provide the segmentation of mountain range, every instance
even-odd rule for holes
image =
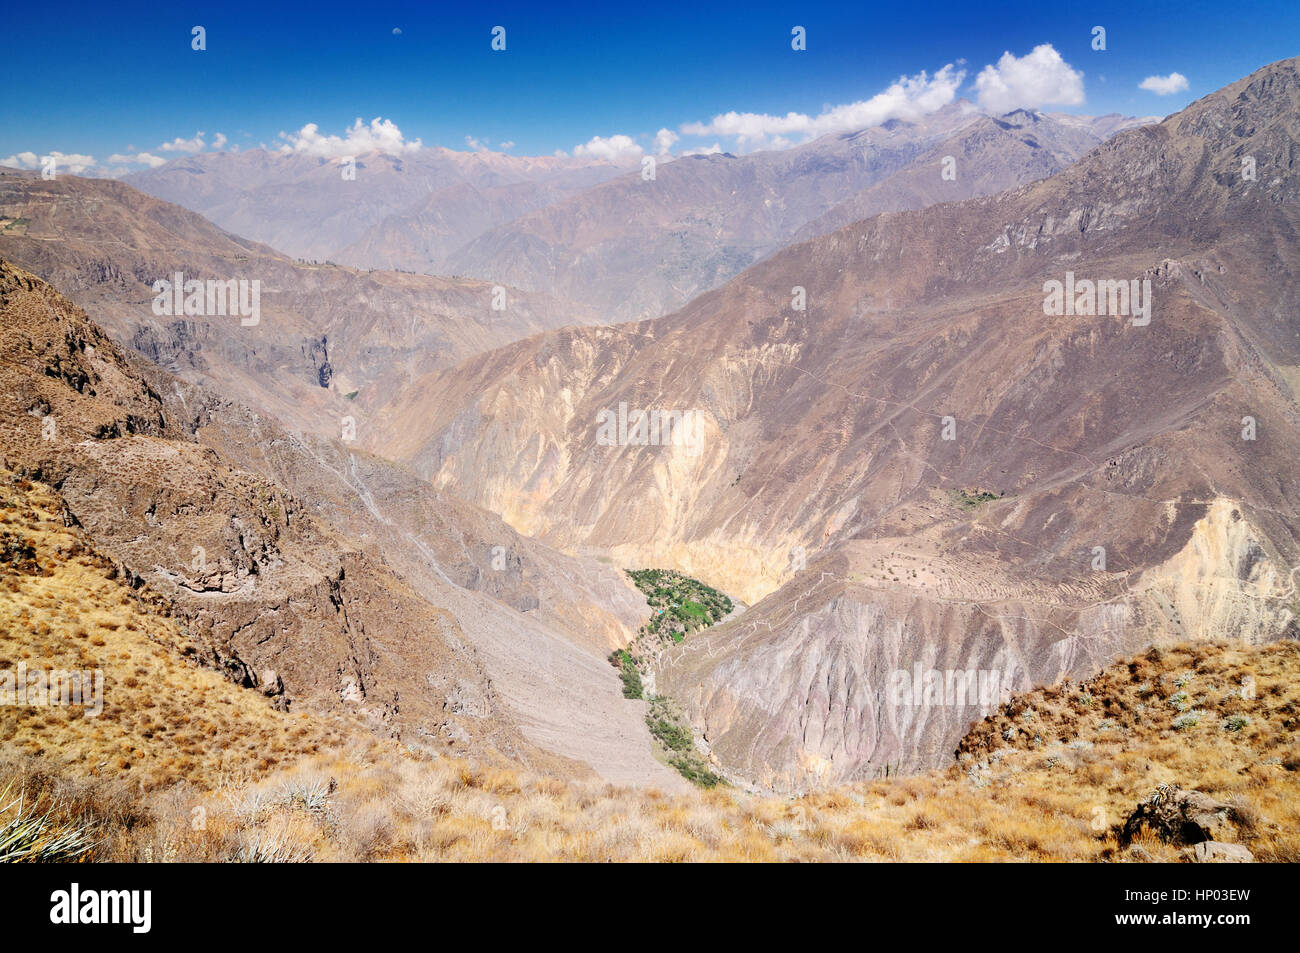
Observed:
[[[960,100],[916,121],[893,120],[855,133],[827,136],[791,149],[738,156],[725,153],[658,160],[652,180],[640,166],[559,158],[522,159],[497,153],[459,153],[439,148],[399,157],[374,154],[359,159],[355,181],[342,181],[340,160],[258,151],[193,156],[125,177],[133,187],[201,213],[218,225],[303,258],[324,259],[363,268],[397,268],[421,273],[463,275],[550,295],[574,308],[574,322],[589,313],[606,322],[661,315],[722,282],[809,229],[831,230],[859,213],[919,207],[930,202],[987,194],[1057,172],[1111,134],[1151,119],[1077,117],[1019,111],[1000,118],[985,115],[969,101]],[[954,179],[941,179],[940,161],[949,154],[956,162]]]
[[[758,785],[783,788],[931,765],[947,757],[979,706],[898,706],[886,697],[893,671],[1001,671],[1008,690],[1092,672],[1113,654],[1170,638],[1206,638],[1228,627],[1250,642],[1293,633],[1296,488],[1283,462],[1296,451],[1296,184],[1292,175],[1300,91],[1295,60],[1264,69],[1157,124],[1124,130],[1057,175],[990,196],[879,215],[782,250],[674,314],[633,324],[551,331],[414,382],[367,428],[367,445],[551,545],[635,565],[673,565],[753,605],[746,613],[662,655],[658,682],[689,705],[694,726],[722,765]],[[697,414],[696,445],[600,445],[598,419],[623,407]],[[1125,313],[1050,314],[1049,286],[1077,277],[1134,289]],[[1242,177],[1244,155],[1254,157],[1258,178]]]
[[[1019,112],[990,117],[961,101],[916,122],[894,122],[780,151],[659,160],[652,177],[614,162],[427,151],[358,157],[355,181],[332,159],[256,151],[198,155],[117,181],[0,171],[0,449],[4,468],[57,494],[66,515],[132,588],[155,594],[195,660],[279,709],[351,718],[404,745],[572,777],[681,790],[686,782],[653,752],[646,702],[628,698],[608,654],[636,644],[652,606],[623,568],[674,568],[736,599],[729,618],[640,657],[654,690],[680,704],[690,745],[733,788],[783,794],[947,766],[972,723],[1021,692],[1091,677],[1115,658],[1154,645],[1232,637],[1249,644],[1296,637],[1297,494],[1289,462],[1300,448],[1296,177],[1300,60],[1268,66],[1161,121]],[[158,312],[157,281],[260,281],[258,320]],[[918,702],[930,673],[985,673],[992,689],[979,700]],[[685,422],[664,440],[642,439],[641,414]]]

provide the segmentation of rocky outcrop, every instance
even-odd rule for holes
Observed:
[[[1125,821],[1119,837],[1121,846],[1126,846],[1142,834],[1149,834],[1166,843],[1188,845],[1213,844],[1199,848],[1197,860],[1204,861],[1216,855],[1232,855],[1232,850],[1223,851],[1221,842],[1235,840],[1235,810],[1231,805],[1219,802],[1199,791],[1185,790],[1174,784],[1162,784],[1147,801],[1138,805]]]

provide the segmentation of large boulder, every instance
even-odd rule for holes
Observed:
[[[1161,784],[1149,798],[1137,806],[1127,819],[1121,832],[1120,841],[1126,846],[1145,829],[1166,843],[1188,845],[1210,841],[1219,842],[1236,840],[1236,811],[1231,805],[1219,802],[1199,791],[1182,789],[1177,784]]]

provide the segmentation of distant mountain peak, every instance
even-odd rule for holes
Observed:
[[[1004,122],[1016,126],[1035,124],[1043,120],[1044,117],[1042,113],[1036,110],[1023,108],[1019,108],[1006,113],[998,117]]]

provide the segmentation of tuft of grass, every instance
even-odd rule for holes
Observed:
[[[0,835],[0,863],[31,862],[60,863],[78,860],[95,846],[92,825],[88,823],[59,822],[54,818],[59,805],[52,805],[43,812],[37,811],[21,791],[6,804],[3,802],[10,798],[13,786],[12,781],[0,791]]]

